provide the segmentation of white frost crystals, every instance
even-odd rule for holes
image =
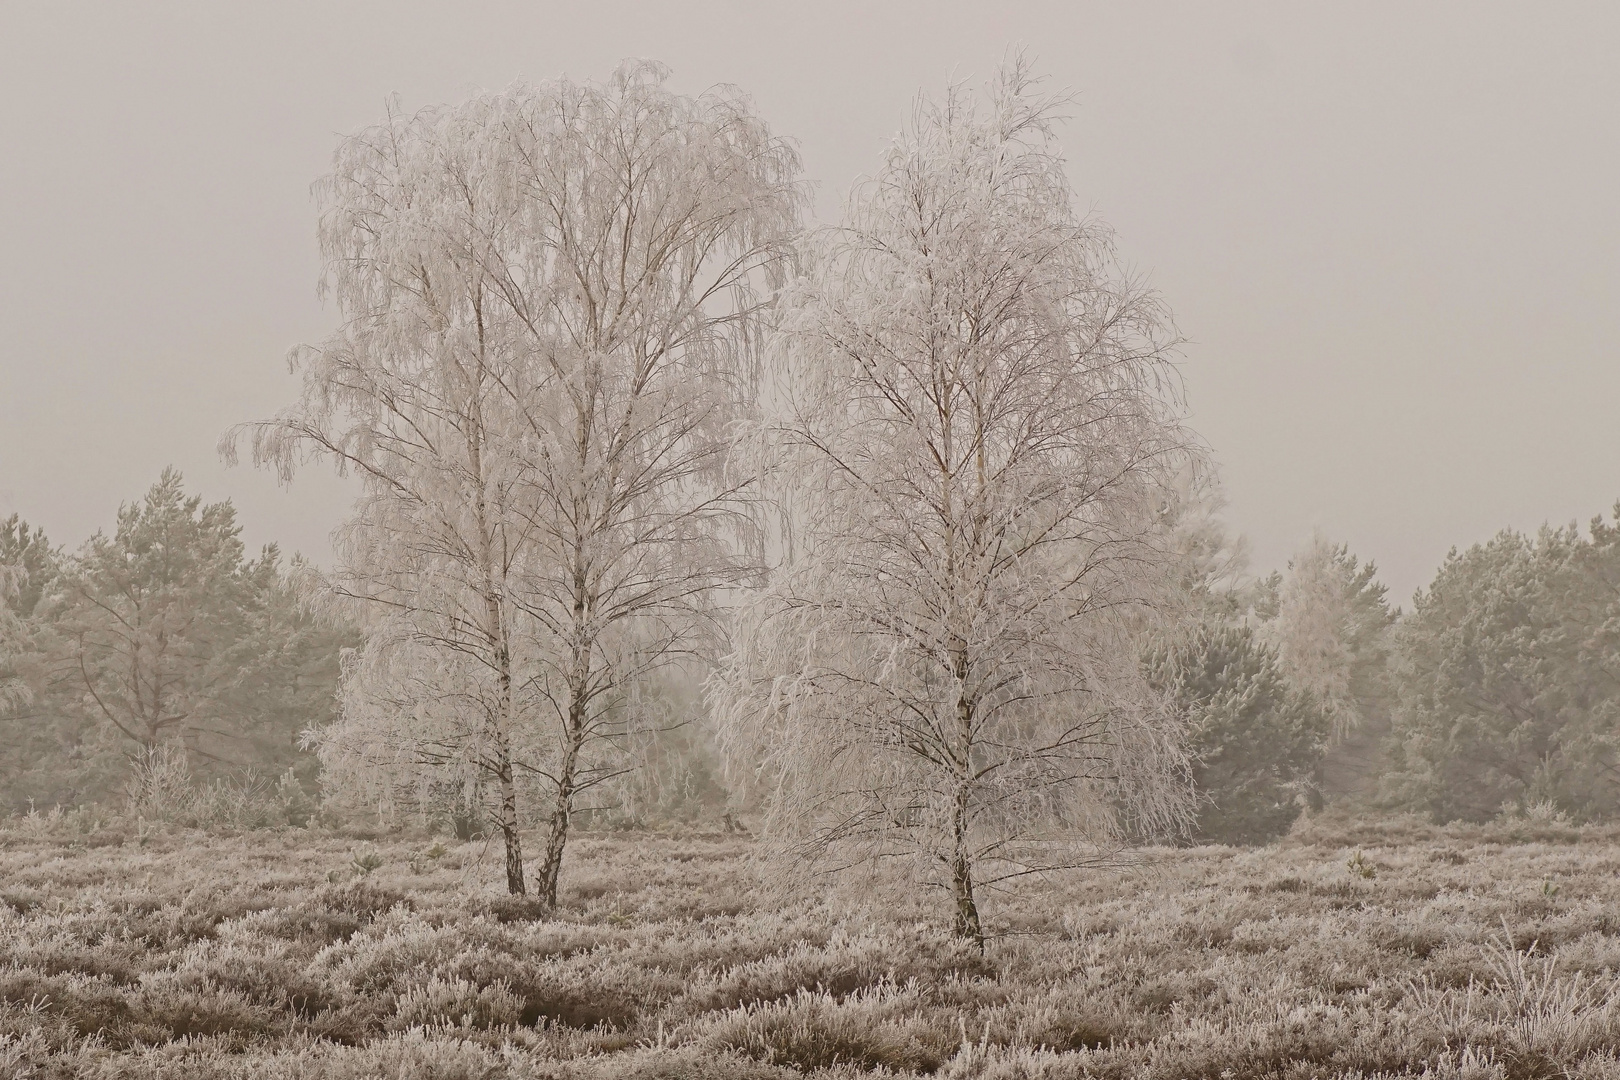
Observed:
[[[768,791],[769,829],[783,846],[843,866],[871,857],[911,856],[918,880],[949,891],[958,935],[982,942],[977,890],[1031,873],[1086,864],[1122,835],[1181,826],[1190,804],[1181,730],[1142,681],[1139,637],[1170,577],[1168,545],[1153,522],[1171,481],[1198,451],[1180,422],[1171,318],[1155,295],[1118,269],[1106,228],[1078,215],[1053,135],[1055,101],[1038,95],[1022,63],[1013,64],[983,98],[954,87],[941,102],[922,101],[876,177],[855,192],[842,227],[821,232],[805,255],[806,274],[787,291],[755,450],[770,462],[783,557],[764,588],[741,607],[728,669],[717,680],[719,722],[734,756]]]

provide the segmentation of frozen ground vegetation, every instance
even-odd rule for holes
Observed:
[[[0,833],[0,1074],[23,1077],[228,1078],[949,1077],[1619,1077],[1620,830],[1531,818],[1438,827],[1408,819],[1374,826],[1314,818],[1268,849],[1152,849],[1118,873],[1085,873],[999,905],[984,955],[949,933],[907,889],[781,900],[750,885],[750,839],[699,832],[585,837],[554,912],[499,890],[500,844],[401,834],[369,838],[299,829],[216,837],[179,829],[136,831],[70,816],[24,818]]]

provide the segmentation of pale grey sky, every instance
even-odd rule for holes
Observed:
[[[0,515],[17,511],[74,547],[174,463],[206,497],[234,499],[253,545],[273,539],[323,560],[348,498],[344,485],[313,469],[282,491],[267,473],[221,467],[214,446],[228,424],[270,415],[296,393],[282,359],[289,345],[322,337],[336,316],[319,305],[311,181],[323,172],[338,135],[378,120],[392,91],[410,108],[562,73],[600,79],[628,55],[662,59],[685,91],[729,81],[746,89],[776,129],[798,139],[823,217],[833,215],[853,178],[872,167],[918,89],[989,74],[1009,46],[1025,44],[1052,81],[1080,95],[1064,140],[1080,197],[1116,229],[1123,254],[1164,292],[1188,340],[1183,367],[1197,427],[1222,463],[1233,526],[1251,537],[1257,569],[1280,565],[1316,526],[1377,562],[1400,602],[1428,580],[1449,546],[1482,540],[1499,528],[1588,518],[1620,499],[1620,198],[1620,7],[1606,4],[1224,4],[723,2],[595,3],[81,3],[0,1]]]

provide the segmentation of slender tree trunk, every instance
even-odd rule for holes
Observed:
[[[972,781],[973,703],[965,691],[958,695],[957,714],[960,741],[955,803],[952,818],[952,855],[951,862],[952,892],[955,905],[954,932],[960,938],[971,941],[982,954],[984,947],[983,933],[974,893],[969,831],[970,817],[969,812]],[[966,656],[962,654],[954,661],[959,684],[965,683],[967,672]]]
[[[583,740],[583,720],[582,709],[577,702],[570,708],[570,727],[568,740],[558,774],[558,786],[543,861],[537,873],[536,892],[547,911],[556,908],[560,870],[571,821],[572,801],[575,791],[579,754]]]
[[[557,776],[557,789],[543,864],[538,874],[537,892],[547,910],[555,909],[561,864],[571,821],[572,801],[575,793],[580,755],[587,732],[589,700],[589,670],[592,654],[590,645],[578,644],[585,635],[576,629],[573,669],[570,679],[565,748]],[[576,627],[583,626],[586,607],[584,575],[577,573],[574,615]]]
[[[965,783],[959,786],[953,821],[953,848],[951,866],[952,890],[955,909],[953,930],[957,937],[970,941],[982,953],[984,949],[984,938],[974,893],[971,860],[968,849],[968,787]]]
[[[524,873],[521,837],[519,832],[514,775],[510,746],[510,729],[512,695],[509,653],[503,644],[498,653],[501,719],[495,724],[494,737],[495,772],[499,787],[500,801],[497,823],[502,833],[505,849],[505,866],[508,890],[510,895],[525,895],[527,891]]]
[[[569,829],[580,753],[587,731],[589,669],[592,658],[592,644],[587,629],[591,596],[588,587],[588,574],[581,535],[576,531],[573,553],[572,642],[572,668],[568,677],[569,702],[564,735],[566,740],[556,779],[557,787],[544,858],[537,876],[537,893],[546,910],[554,910],[557,903],[558,881]],[[588,475],[590,455],[588,412],[580,408],[576,421],[576,447],[580,475]],[[576,485],[574,493],[575,522],[587,521],[585,492]]]
[[[508,892],[512,895],[525,895],[527,891],[524,873],[522,846],[517,824],[516,798],[513,780],[513,771],[509,755],[501,763],[498,777],[501,799],[498,824],[502,832],[505,848],[505,866]]]
[[[497,580],[505,583],[507,563],[498,561],[485,487],[484,452],[485,426],[480,395],[486,379],[484,344],[485,327],[481,292],[475,292],[473,303],[479,337],[478,363],[468,431],[468,449],[471,471],[479,481],[475,502],[479,547],[487,625],[484,630],[493,649],[498,681],[498,702],[492,729],[493,771],[497,781],[500,800],[497,817],[505,848],[505,868],[509,895],[527,895],[518,814],[511,740],[516,717],[512,682],[510,629],[503,603],[504,591],[497,588]]]

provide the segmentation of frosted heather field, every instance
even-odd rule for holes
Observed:
[[[749,885],[747,839],[714,834],[586,834],[569,860],[558,914],[546,920],[500,891],[499,845],[400,834],[367,838],[291,828],[225,837],[179,832],[140,835],[72,817],[11,824],[0,840],[0,1075],[30,1077],[419,1077],[462,1078],[906,1076],[979,1077],[1620,1077],[1620,876],[1620,831],[1524,821],[1481,827],[1307,824],[1272,848],[1153,849],[1122,869],[1073,877],[1047,893],[991,901],[986,956],[949,937],[946,912],[910,902],[772,898]]]

